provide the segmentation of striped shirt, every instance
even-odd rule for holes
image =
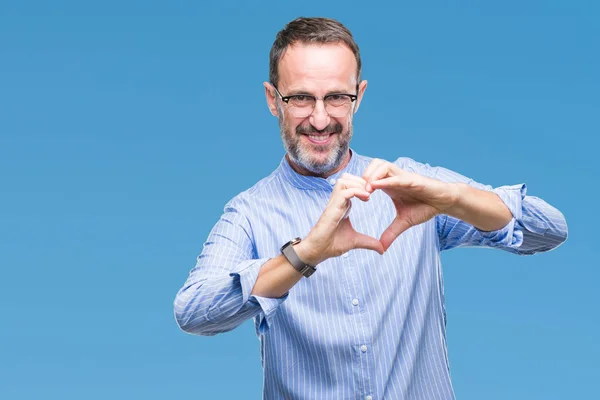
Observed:
[[[328,201],[337,178],[346,172],[360,177],[372,159],[352,152],[351,160],[344,169],[326,179],[299,175],[291,168],[285,157],[274,172],[228,202],[221,217],[210,233],[187,280],[176,296],[174,306],[177,323],[186,332],[208,336],[232,330],[250,317],[254,319],[256,333],[261,343],[261,356],[264,373],[263,392],[264,399],[454,399],[450,376],[446,343],[444,295],[440,251],[460,246],[486,246],[524,255],[553,249],[567,239],[567,225],[560,212],[537,197],[526,196],[525,184],[490,188],[449,170],[420,163],[408,158],[399,158],[394,164],[405,170],[448,182],[463,182],[477,188],[495,192],[513,213],[513,219],[501,230],[486,233],[448,215],[439,215],[427,222],[413,227],[398,237],[383,256],[369,250],[356,249],[321,263],[310,278],[303,278],[282,298],[266,298],[250,294],[262,264],[280,254],[281,245],[296,237],[305,237],[318,220]],[[357,231],[378,238],[395,216],[395,207],[383,191],[374,191],[369,202],[354,201],[349,218]]]

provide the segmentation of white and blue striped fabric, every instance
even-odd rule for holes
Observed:
[[[408,158],[400,158],[394,163],[406,170],[449,182],[465,182],[472,186],[497,193],[515,216],[504,229],[493,232],[482,232],[459,220],[443,215],[408,230],[398,238],[383,256],[368,250],[354,250],[318,265],[316,273],[309,278],[303,278],[282,298],[273,299],[250,295],[261,265],[280,254],[280,246],[297,236],[305,237],[317,221],[325,207],[337,178],[346,172],[360,177],[372,159],[353,153],[347,168],[326,179],[299,175],[289,165],[285,157],[273,173],[231,200],[225,207],[224,213],[210,233],[195,266],[174,300],[176,322],[186,332],[208,336],[231,330],[252,317],[261,346],[262,365],[264,370],[263,394],[265,399],[454,399],[450,376],[446,344],[444,295],[440,251],[460,246],[488,246],[524,255],[553,249],[567,238],[567,227],[563,214],[537,197],[526,196],[525,184],[492,189],[446,169],[418,163]],[[375,191],[368,203],[355,199],[349,216],[356,231],[378,238],[396,215],[390,198],[381,191]]]

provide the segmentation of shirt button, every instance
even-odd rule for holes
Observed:
[[[330,180],[329,178],[329,182],[331,185],[335,185],[337,181],[335,178],[331,178]]]
[[[355,298],[355,299],[352,300],[352,304],[355,306],[358,306],[359,302],[359,300]]]
[[[362,345],[360,348],[360,349],[364,354],[367,350],[367,346],[366,345]]]
[[[349,257],[349,253],[347,252],[345,253],[344,254],[343,252],[342,257],[345,258]]]
[[[372,396],[368,395],[370,396],[366,396],[365,400],[372,400]]]

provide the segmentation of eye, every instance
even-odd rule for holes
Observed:
[[[331,105],[334,106],[343,106],[348,104],[352,101],[351,100],[350,96],[345,94],[333,94],[326,96],[326,102]]]
[[[295,96],[291,96],[289,102],[295,106],[300,107],[311,105],[314,101],[314,99],[312,96],[304,95],[293,95]]]

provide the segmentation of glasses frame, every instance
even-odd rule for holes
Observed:
[[[317,100],[322,100],[326,107],[325,99],[330,96],[334,96],[339,95],[349,96],[352,104],[356,101],[358,97],[358,93],[359,85],[356,86],[357,94],[343,93],[331,93],[321,97],[319,97],[309,94],[298,94],[286,96],[282,95],[274,84],[271,84],[283,102],[289,104],[290,99],[296,96],[303,96],[313,98],[315,101],[314,105],[313,105],[311,113],[308,114],[307,117],[311,115],[314,111],[315,106]],[[325,107],[325,111],[329,114],[329,113]],[[350,110],[348,108],[348,113]]]

